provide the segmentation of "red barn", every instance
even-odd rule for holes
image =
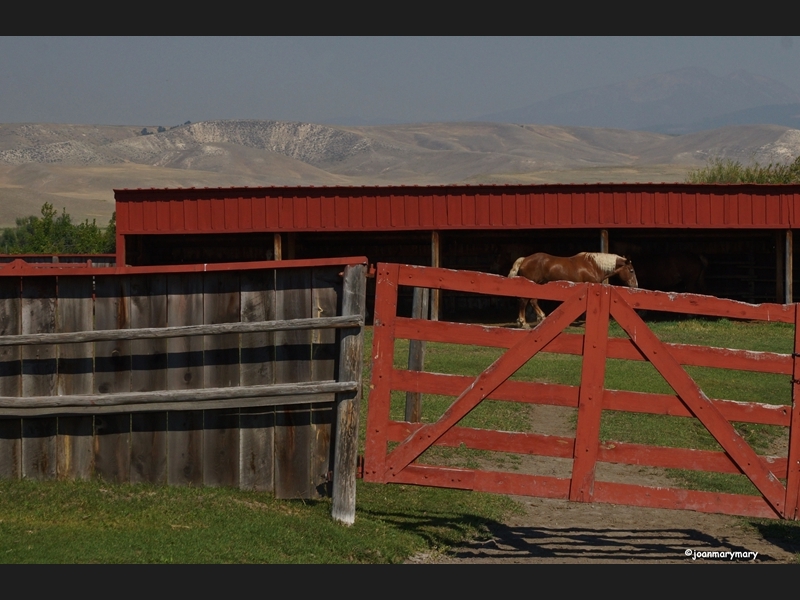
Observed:
[[[608,251],[632,257],[643,287],[673,291],[697,291],[750,302],[794,301],[792,232],[800,220],[800,185],[648,183],[595,184],[400,186],[254,187],[115,190],[118,264],[143,265],[365,255],[372,262],[389,261],[506,273],[514,258],[540,251],[565,255],[583,251]],[[442,299],[442,312],[469,312],[471,299],[463,296]]]

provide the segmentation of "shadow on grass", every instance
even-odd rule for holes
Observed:
[[[761,534],[764,539],[777,546],[787,551],[798,555],[800,561],[800,522],[796,521],[791,522],[783,521],[762,521],[750,521],[750,524]]]
[[[462,541],[472,539],[479,541],[489,539],[495,529],[503,527],[498,521],[466,512],[450,511],[435,512],[427,509],[422,515],[414,511],[402,512],[393,512],[360,508],[358,512],[359,517],[382,522],[393,529],[415,536],[424,541],[427,547],[434,548],[450,547],[466,542]]]

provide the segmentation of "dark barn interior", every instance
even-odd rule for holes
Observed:
[[[645,289],[706,294],[752,303],[774,302],[783,297],[782,254],[783,244],[780,231],[718,231],[634,230],[608,230],[609,251],[632,259],[641,287]],[[480,271],[506,276],[516,258],[537,252],[568,256],[584,251],[601,251],[601,230],[577,229],[548,229],[520,231],[448,231],[440,234],[441,266],[450,269]],[[130,236],[126,237],[128,265],[170,265],[273,260],[273,233],[236,233],[232,234],[187,234]],[[285,235],[283,259],[328,258],[346,256],[366,256],[371,264],[394,262],[424,266],[432,264],[431,233],[427,231],[405,232],[302,232]],[[440,319],[489,322],[512,322],[517,314],[515,300],[444,291],[441,298]],[[412,296],[411,289],[400,288],[401,313],[410,315]],[[374,280],[368,280],[368,315],[373,312]],[[542,306],[547,313],[554,307],[545,301]],[[798,268],[793,260],[795,277]]]

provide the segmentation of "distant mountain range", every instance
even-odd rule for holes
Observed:
[[[290,185],[488,184],[565,182],[684,181],[689,170],[705,165],[710,158],[728,158],[745,163],[787,162],[800,154],[800,130],[780,125],[749,125],[729,126],[680,135],[622,129],[480,122],[436,123],[359,127],[346,127],[294,122],[243,120],[188,123],[176,127],[75,125],[33,123],[0,125],[0,227],[12,226],[17,218],[38,213],[44,201],[65,209],[75,220],[94,219],[104,224],[114,211],[114,188],[211,187]]]
[[[777,81],[742,70],[720,77],[700,68],[685,68],[665,73],[563,94],[517,109],[477,116],[474,121],[514,123],[527,123],[628,129],[670,134],[683,134],[732,125],[766,124],[781,125],[794,128],[800,127],[800,94]]]

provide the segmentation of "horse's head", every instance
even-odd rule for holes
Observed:
[[[617,267],[615,272],[628,287],[637,288],[638,286],[638,282],[634,268],[630,259],[620,255],[617,259]]]

